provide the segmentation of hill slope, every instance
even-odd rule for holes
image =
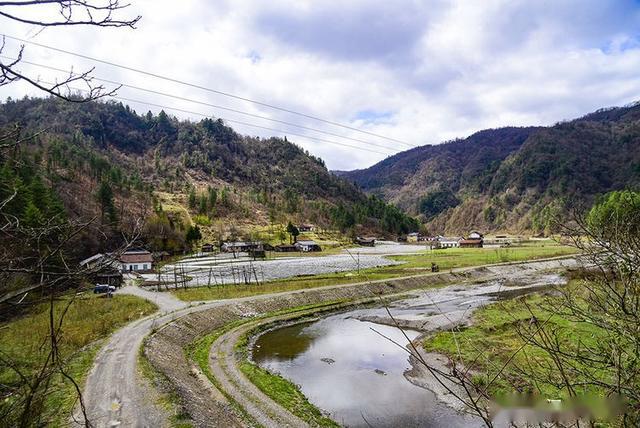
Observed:
[[[599,194],[612,190],[640,186],[640,105],[633,105],[628,107],[604,109],[569,122],[560,123],[550,127],[504,128],[481,131],[465,139],[434,146],[419,147],[396,155],[366,169],[338,173],[359,185],[369,193],[378,195],[413,214],[419,214],[433,231],[465,232],[474,227],[489,230],[524,230],[543,231],[548,228],[551,214],[567,212],[570,203],[591,201]]]
[[[320,159],[284,139],[275,138],[263,139],[239,135],[219,120],[206,119],[199,122],[180,121],[163,113],[140,115],[121,103],[103,102],[75,104],[53,99],[24,99],[0,104],[0,129],[7,130],[20,123],[23,134],[44,131],[35,138],[24,141],[14,150],[0,152],[0,166],[4,165],[8,183],[0,193],[22,186],[28,194],[32,175],[53,188],[71,217],[81,219],[99,218],[100,223],[112,231],[102,238],[103,231],[85,236],[83,242],[87,251],[107,248],[124,232],[132,233],[137,219],[146,219],[144,241],[155,249],[182,249],[188,228],[198,223],[206,239],[249,238],[252,227],[288,222],[312,222],[325,227],[393,234],[414,229],[417,223],[396,208],[366,195],[351,183],[330,173]],[[31,210],[40,209],[46,218],[45,207],[34,200]],[[15,212],[21,216],[26,208],[16,203]],[[15,165],[29,165],[27,171]]]

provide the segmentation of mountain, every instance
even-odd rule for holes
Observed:
[[[392,156],[366,169],[337,173],[357,184],[367,192],[378,196],[421,218],[433,232],[464,232],[474,228],[496,231],[549,231],[551,218],[557,214],[566,215],[575,204],[592,202],[598,195],[612,190],[640,187],[640,105],[636,104],[624,107],[603,109],[580,118],[547,127],[502,128],[480,131],[467,138],[441,144],[418,147]]]
[[[31,219],[47,219],[51,208],[34,195],[33,188],[48,188],[47,200],[73,220],[94,220],[100,227],[84,234],[81,247],[83,252],[108,249],[122,236],[135,234],[139,219],[145,219],[142,242],[153,249],[179,250],[185,247],[186,234],[197,225],[206,239],[257,238],[255,231],[270,225],[310,221],[326,228],[337,228],[354,233],[367,232],[386,234],[405,233],[417,227],[417,222],[395,207],[365,193],[348,181],[329,172],[323,161],[283,138],[258,138],[242,136],[219,120],[207,119],[197,122],[181,121],[164,113],[140,115],[122,103],[108,102],[70,103],[56,99],[25,98],[0,104],[0,136],[19,126],[22,137],[37,134],[32,138],[23,138],[20,144],[10,150],[0,150],[0,198],[10,196],[14,188],[22,189],[23,198],[16,198],[8,206],[17,217],[23,217],[29,206]]]

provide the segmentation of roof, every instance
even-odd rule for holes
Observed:
[[[222,245],[225,246],[251,246],[260,245],[263,243],[258,241],[254,242],[236,241],[238,242],[226,242]]]
[[[147,251],[135,251],[133,252],[126,252],[122,254],[119,258],[120,262],[125,263],[145,263],[149,262],[149,263],[153,262],[153,258],[151,253]]]
[[[458,242],[461,244],[480,244],[484,241],[481,239],[463,239]]]
[[[438,238],[440,242],[446,241],[447,242],[458,242],[463,238],[459,237],[440,237]]]
[[[79,262],[79,265],[85,265],[90,263],[94,261],[100,260],[103,256],[104,258],[104,254],[100,253],[98,253],[94,255]]]
[[[300,240],[302,241],[297,241],[297,244],[302,245],[309,246],[318,245],[315,241],[311,240]]]

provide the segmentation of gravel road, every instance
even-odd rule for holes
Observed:
[[[249,323],[224,334],[215,341],[210,348],[209,365],[212,373],[220,384],[221,388],[243,407],[246,412],[263,427],[304,427],[309,425],[286,410],[263,393],[238,370],[235,346],[240,337],[260,323],[278,321],[278,317],[254,323]]]
[[[158,306],[160,312],[136,321],[115,332],[98,354],[87,380],[83,393],[83,397],[89,419],[95,427],[134,426],[158,427],[167,425],[166,420],[161,410],[155,406],[153,398],[154,392],[137,373],[137,362],[138,352],[145,336],[155,327],[186,313],[199,309],[199,307],[190,307],[169,293],[150,292],[133,285],[126,285],[116,293],[134,295],[149,300]],[[79,409],[74,416],[75,422],[71,425],[84,426],[84,418]]]

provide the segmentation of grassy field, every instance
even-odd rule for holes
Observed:
[[[514,262],[567,255],[575,253],[575,248],[559,245],[546,240],[543,244],[537,244],[508,248],[476,248],[462,249],[458,248],[428,251],[413,255],[390,256],[391,259],[402,262],[402,265],[389,266],[348,272],[342,272],[291,278],[266,282],[261,284],[212,286],[213,287],[199,287],[172,291],[179,299],[186,301],[192,301],[226,299],[334,285],[363,282],[371,280],[381,280],[430,272],[431,263],[437,263],[441,271],[460,267],[464,267],[505,262]]]
[[[60,358],[69,362],[68,372],[79,384],[83,383],[99,349],[100,341],[106,338],[115,330],[131,321],[155,312],[158,308],[148,301],[132,296],[115,296],[111,299],[103,298],[91,294],[74,298],[65,315],[59,347]],[[28,377],[33,376],[41,367],[47,357],[49,329],[49,305],[43,304],[36,307],[28,314],[17,319],[0,325],[0,353],[7,359],[20,362],[16,368]],[[50,389],[46,396],[39,398],[47,426],[64,426],[75,403],[76,395],[72,383],[66,380],[60,375],[54,375]],[[7,409],[13,402],[15,395],[4,396],[15,386],[21,383],[17,373],[3,364],[0,368],[0,409]],[[58,320],[70,300],[64,299],[55,303],[54,318]]]
[[[525,343],[516,328],[527,329],[532,315],[522,303],[522,298],[496,303],[482,308],[475,312],[472,326],[457,332],[442,332],[428,338],[423,343],[425,350],[443,353],[459,361],[478,373],[472,378],[476,384],[485,388],[490,395],[499,398],[515,391],[523,392],[536,391],[548,399],[564,399],[569,398],[566,389],[561,388],[562,381],[557,370],[550,371],[558,387],[537,380],[548,379],[548,367],[554,368],[552,359],[546,352]],[[600,331],[592,325],[574,323],[544,310],[540,306],[543,298],[539,295],[524,297],[538,320],[544,320],[546,329],[564,331],[562,346],[566,349],[573,349],[577,346],[595,344],[606,332]],[[525,377],[517,367],[526,369],[535,375],[529,377]],[[578,391],[585,394],[597,394],[599,391]],[[578,286],[573,280],[568,286]],[[531,329],[538,328],[532,325]]]

